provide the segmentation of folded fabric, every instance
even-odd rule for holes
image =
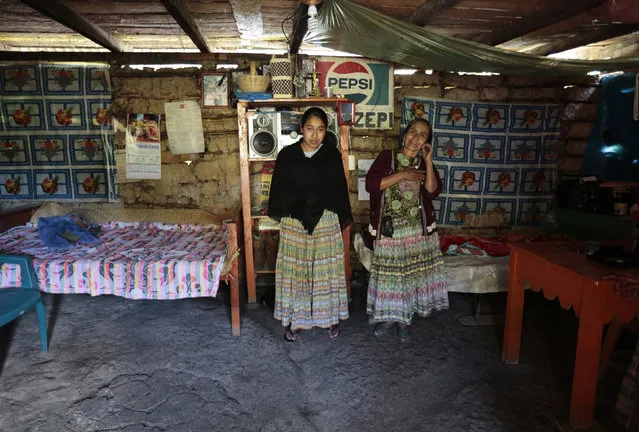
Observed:
[[[506,238],[502,236],[498,236],[489,238],[478,236],[470,236],[448,235],[444,234],[440,236],[440,247],[443,252],[447,252],[451,247],[451,245],[459,246],[464,245],[471,245],[484,251],[490,256],[505,256],[509,255],[509,249],[506,243]]]
[[[62,250],[71,248],[75,245],[76,241],[82,243],[95,243],[100,242],[90,230],[91,227],[84,222],[77,214],[47,217],[38,218],[38,231],[40,238],[49,249],[56,250]]]
[[[470,242],[467,242],[460,245],[453,244],[449,245],[448,249],[444,251],[445,255],[453,256],[458,255],[488,256],[487,252],[481,248],[474,245]]]

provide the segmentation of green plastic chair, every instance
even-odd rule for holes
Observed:
[[[42,351],[46,352],[48,350],[47,337],[47,329],[45,309],[31,258],[26,256],[10,255],[0,255],[0,264],[6,263],[19,265],[21,269],[21,286],[18,288],[0,288],[0,327],[14,320],[22,315],[26,312],[35,307],[36,311],[41,342]]]

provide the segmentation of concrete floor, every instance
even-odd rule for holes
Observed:
[[[458,322],[459,317],[470,312],[470,295],[451,294],[451,309],[413,322],[411,342],[402,345],[395,336],[374,338],[365,313],[365,293],[354,291],[351,318],[343,323],[341,337],[330,341],[325,330],[316,329],[302,334],[296,343],[286,343],[268,305],[243,309],[241,338],[232,337],[225,298],[170,301],[134,301],[113,297],[92,298],[84,295],[45,296],[49,323],[50,352],[40,352],[35,313],[30,313],[0,330],[0,432],[169,431],[381,431],[553,431],[555,422],[567,419],[577,321],[573,313],[535,293],[527,293],[520,365],[510,366],[501,363],[502,326],[465,327]],[[598,392],[597,418],[608,428],[621,373],[610,373]],[[484,296],[482,311],[504,313],[505,294]]]

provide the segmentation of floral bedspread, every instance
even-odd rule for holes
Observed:
[[[115,295],[131,299],[175,299],[193,297],[216,296],[226,252],[226,226],[210,225],[171,225],[155,223],[130,223],[115,222],[102,225],[98,244],[77,245],[73,248],[65,251],[50,251],[41,241],[36,227],[28,226],[17,227],[0,235],[0,253],[32,256],[41,291],[50,293],[67,294]],[[0,266],[0,287],[19,286],[20,272],[16,266],[5,264]]]

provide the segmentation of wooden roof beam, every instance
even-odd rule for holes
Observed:
[[[25,4],[42,14],[58,22],[100,45],[114,52],[123,52],[123,47],[118,40],[69,7],[56,1],[46,0],[20,0]]]
[[[210,53],[212,52],[205,36],[204,36],[192,15],[182,0],[161,0],[165,7],[182,29],[190,38],[200,51],[204,53]]]
[[[612,24],[608,25],[595,27],[587,32],[582,32],[572,37],[566,37],[555,40],[530,50],[522,51],[528,54],[544,56],[565,51],[614,38],[639,31],[639,24]]]
[[[603,4],[607,0],[581,0],[577,1],[573,0],[568,3],[564,0],[551,2],[549,6],[545,8],[541,8],[517,21],[513,22],[509,25],[504,25],[476,41],[494,46],[502,44],[508,41],[567,19],[587,12]]]
[[[58,62],[71,61],[88,63],[101,62],[108,63],[112,65],[149,64],[159,65],[164,64],[187,63],[219,62],[244,64],[248,58],[260,62],[268,62],[270,55],[255,54],[201,53],[167,52],[158,53],[148,52],[124,52],[120,53],[104,52],[48,52],[0,51],[0,61],[5,62],[30,61],[49,62]]]
[[[443,10],[453,7],[460,0],[424,0],[415,10],[413,14],[410,17],[408,21],[416,25],[423,27],[431,23],[440,15]]]

